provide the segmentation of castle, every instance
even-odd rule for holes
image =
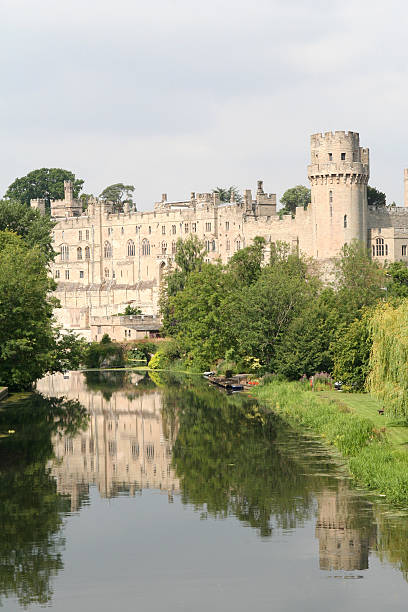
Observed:
[[[369,149],[360,147],[359,133],[338,131],[311,135],[311,162],[307,169],[311,188],[311,201],[307,208],[297,207],[295,215],[278,215],[275,194],[264,192],[263,181],[258,181],[255,198],[250,190],[245,190],[242,202],[221,202],[215,193],[191,193],[189,200],[169,202],[165,193],[152,211],[134,212],[126,203],[122,212],[114,212],[112,204],[92,199],[84,213],[80,201],[74,199],[71,182],[65,182],[65,199],[51,202],[51,216],[56,222],[53,234],[54,248],[58,254],[52,266],[52,274],[58,284],[55,293],[61,304],[56,314],[62,327],[80,332],[84,337],[100,340],[105,332],[120,341],[154,334],[159,329],[158,310],[159,292],[163,276],[174,260],[177,240],[194,235],[204,242],[207,262],[220,258],[225,263],[237,251],[251,244],[256,235],[264,237],[269,245],[277,241],[285,241],[303,253],[323,263],[336,256],[344,244],[356,239],[366,244],[373,258],[382,261],[408,261],[408,170],[404,171],[404,207],[372,208],[367,204],[367,185],[369,178]],[[139,307],[144,316],[120,317],[127,305]],[[31,206],[45,213],[45,201],[32,199]]]

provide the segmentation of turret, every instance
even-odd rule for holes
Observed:
[[[336,131],[323,134],[315,134],[311,136],[311,163],[308,167],[308,175],[311,185],[311,208],[313,223],[313,232],[314,256],[319,259],[329,258],[337,255],[344,244],[356,239],[367,244],[367,185],[369,177],[369,150],[359,146],[359,134],[355,132]]]

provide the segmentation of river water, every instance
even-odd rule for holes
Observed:
[[[316,439],[295,433],[274,414],[265,414],[250,397],[223,394],[199,379],[124,371],[106,371],[49,376],[38,383],[37,393],[12,397],[0,410],[0,433],[16,432],[0,439],[0,600],[4,610],[37,610],[44,606],[60,612],[151,611],[292,611],[407,610],[408,516],[389,511],[375,498],[354,489],[339,461],[330,456]]]

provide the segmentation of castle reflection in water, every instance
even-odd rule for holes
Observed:
[[[140,393],[135,392],[143,376],[134,372],[128,375],[128,385],[111,393],[90,389],[83,373],[71,372],[65,377],[60,373],[41,379],[36,388],[44,395],[52,397],[65,397],[70,400],[77,400],[88,409],[90,417],[88,428],[73,437],[56,435],[53,441],[55,457],[50,466],[57,483],[58,493],[70,495],[72,512],[77,510],[81,499],[91,485],[97,485],[100,495],[109,498],[125,491],[132,495],[145,488],[156,489],[167,493],[170,502],[174,493],[179,492],[179,483],[171,466],[171,459],[173,440],[164,434],[161,412],[161,393],[157,390],[144,390]]]
[[[134,495],[144,489],[155,489],[168,494],[169,503],[173,501],[173,495],[180,493],[181,484],[172,465],[172,448],[178,433],[177,418],[170,429],[167,425],[162,410],[162,392],[155,387],[147,388],[138,385],[147,379],[144,375],[134,372],[126,372],[125,383],[113,390],[107,386],[90,385],[83,373],[71,371],[68,375],[56,374],[40,380],[37,388],[43,395],[78,400],[89,412],[88,428],[72,437],[56,435],[53,441],[55,458],[50,464],[51,471],[56,480],[58,492],[71,497],[71,511],[78,510],[82,501],[88,494],[90,485],[96,485],[101,496],[109,498],[123,493]],[[338,486],[315,492],[317,500],[317,518],[315,534],[319,542],[319,566],[321,570],[338,571],[352,571],[368,569],[369,550],[375,546],[376,530],[373,523],[371,506],[367,506],[366,517],[361,521],[361,514],[356,512],[355,503],[362,503],[345,481],[338,480]],[[356,523],[357,513],[360,518]]]

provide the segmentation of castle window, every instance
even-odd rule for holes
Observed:
[[[388,246],[389,245],[385,244],[385,254],[387,257],[388,253]]]
[[[80,273],[80,278],[83,279],[84,277],[84,271],[81,270]]]
[[[236,243],[236,249],[238,252],[241,248],[241,244],[240,240],[237,240]]]
[[[206,222],[206,231],[209,232],[211,231],[211,222]]]
[[[121,227],[121,235],[124,235],[124,227]]]
[[[82,232],[80,229],[79,234],[79,241],[82,241]]]
[[[346,157],[346,153],[342,152],[344,153],[341,153],[341,160],[344,161],[345,161]]]
[[[69,280],[69,275],[70,277],[69,273],[69,270],[65,270],[65,279],[68,280]]]
[[[176,225],[172,225],[172,233],[173,235],[176,234]]]
[[[329,192],[329,202],[332,203],[333,201],[333,193],[331,189]]]
[[[384,256],[384,239],[382,238],[376,238],[376,256]]]
[[[150,255],[150,244],[148,240],[147,239],[143,239],[142,244],[142,255],[145,256]]]
[[[151,234],[151,230],[152,232],[151,227],[152,226],[149,226],[148,229],[148,233]]]
[[[406,256],[407,254],[407,245],[402,245],[402,256]]]
[[[62,230],[62,239],[64,239],[64,230]]]
[[[166,227],[164,226],[162,226],[162,235],[165,235],[166,233]]]
[[[69,260],[69,248],[67,245],[63,245],[61,248],[61,260]]]
[[[86,241],[87,240],[89,240],[89,232],[88,228],[85,232]]]
[[[135,242],[134,244],[133,240],[129,240],[127,244],[127,255],[130,256],[135,256]]]
[[[333,160],[333,155],[332,153],[328,153],[328,158],[330,162]]]
[[[333,193],[330,189],[329,194],[329,199],[330,217],[334,216],[333,215],[333,205],[332,207],[333,199]]]
[[[108,230],[108,237],[110,234],[111,236],[113,232],[113,228],[109,227]]]
[[[216,250],[216,244],[214,239],[211,244],[211,248],[213,252],[214,251]]]
[[[188,233],[189,231],[189,224],[187,223],[186,222],[184,227],[185,229],[185,233]]]
[[[164,242],[162,244],[162,255],[166,255],[167,249],[167,244],[168,243]]]
[[[344,228],[347,228],[347,215],[344,215],[343,224],[344,224]]]
[[[56,270],[55,273],[55,278],[60,278],[60,270]]]
[[[205,246],[207,253],[210,249],[210,241],[207,240],[205,243]]]
[[[225,224],[225,230],[228,231],[229,231],[229,221],[226,221]]]
[[[139,445],[137,442],[133,442],[132,440],[131,445],[131,452],[133,457],[138,457],[139,455]]]
[[[82,249],[83,248],[79,247],[77,249],[77,260],[82,260]]]
[[[372,245],[372,256],[375,256],[375,247],[376,246]]]
[[[192,230],[195,234],[197,230],[197,225],[196,223],[192,223]]]
[[[228,239],[226,242],[226,250],[229,251],[230,249],[230,242]]]
[[[90,259],[90,249],[87,245],[87,247],[85,247],[85,259]]]
[[[104,246],[104,258],[111,258],[112,256],[112,247],[110,243],[111,242],[105,241]]]
[[[104,273],[105,278],[109,278],[110,274],[110,273],[108,268],[105,268]]]
[[[172,243],[172,254],[175,254],[177,250],[177,244],[174,240]]]

